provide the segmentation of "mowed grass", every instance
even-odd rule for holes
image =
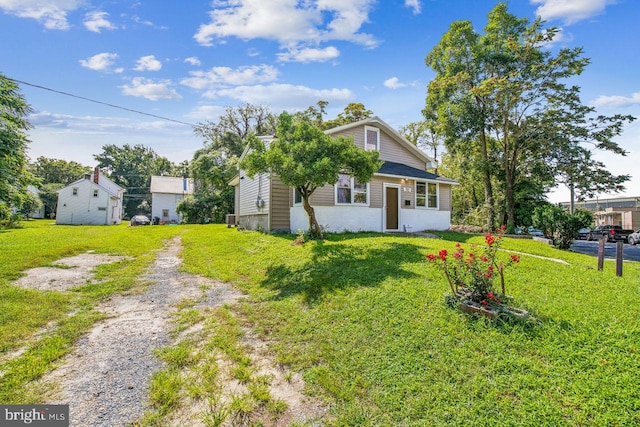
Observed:
[[[534,241],[506,239],[502,248],[566,261],[569,265],[526,255],[506,272],[508,293],[514,296],[517,305],[532,312],[536,321],[508,324],[469,317],[443,304],[448,287],[440,270],[425,262],[424,255],[445,248],[453,250],[455,240],[468,244],[483,244],[482,236],[443,234],[448,241],[362,233],[329,236],[325,241],[313,241],[300,246],[292,245],[295,236],[273,236],[212,226],[194,227],[183,235],[185,267],[191,272],[233,283],[253,296],[235,312],[274,345],[279,362],[302,372],[312,394],[329,402],[334,425],[460,425],[489,426],[501,425],[556,426],[640,425],[640,315],[640,268],[637,263],[625,263],[624,278],[615,277],[613,263],[606,263],[605,271],[597,272],[595,258],[558,250]]]
[[[26,387],[30,382],[38,379],[61,357],[71,349],[74,341],[87,331],[101,316],[92,309],[102,299],[110,295],[127,291],[145,285],[139,279],[154,259],[156,250],[162,246],[163,241],[182,231],[181,227],[129,227],[125,224],[118,226],[58,226],[47,220],[22,222],[22,229],[0,230],[0,403],[18,403],[37,402],[41,395]],[[84,285],[67,292],[31,290],[18,287],[13,284],[28,268],[47,266],[58,259],[83,253],[89,250],[107,254],[128,256],[130,259],[96,268],[96,277],[101,283]],[[19,349],[23,350],[17,358],[11,352]]]

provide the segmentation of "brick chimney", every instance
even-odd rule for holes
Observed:
[[[94,175],[93,179],[95,184],[99,184],[99,174],[100,172],[99,167],[96,166],[94,170]]]

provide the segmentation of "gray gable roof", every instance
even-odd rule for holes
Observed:
[[[419,179],[444,182],[444,183],[457,184],[457,182],[451,179],[447,178],[419,169],[402,164],[388,161],[385,161],[377,173],[380,174]]]

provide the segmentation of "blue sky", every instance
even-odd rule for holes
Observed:
[[[350,102],[359,102],[396,128],[420,119],[428,83],[435,75],[425,65],[423,59],[455,20],[470,20],[480,32],[495,2],[474,0],[189,0],[120,1],[114,0],[0,0],[0,72],[14,79],[186,123],[216,120],[226,107],[248,102],[268,106],[275,112],[302,110],[321,99],[329,102],[328,118],[334,117]],[[640,2],[633,0],[509,0],[509,12],[532,19],[540,14],[549,24],[562,29],[552,48],[582,46],[593,63],[572,82],[582,87],[582,99],[603,114],[623,113],[640,117]],[[142,144],[175,162],[191,159],[194,151],[203,146],[189,126],[81,100],[21,84],[22,92],[35,111],[30,120],[35,127],[30,133],[30,157],[34,160],[40,156],[72,160],[91,166],[104,144]],[[633,176],[625,195],[640,196],[640,151],[636,148],[640,135],[640,122],[634,122],[617,141],[630,153],[626,158],[599,154],[615,174],[628,173]],[[568,191],[562,188],[549,195],[552,201],[568,200]]]

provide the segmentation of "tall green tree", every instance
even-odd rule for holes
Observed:
[[[171,176],[175,169],[175,165],[166,158],[160,156],[152,149],[139,144],[132,146],[126,144],[121,147],[111,144],[102,147],[103,152],[94,156],[100,168],[117,184],[126,189],[124,204],[125,215],[131,216],[140,213],[149,214],[151,201],[150,182],[152,175],[167,175]]]
[[[526,18],[519,18],[509,13],[506,4],[500,3],[488,14],[488,22],[482,35],[475,32],[469,22],[461,21],[453,23],[438,45],[427,55],[426,63],[437,72],[437,77],[429,86],[425,112],[439,116],[450,137],[450,144],[455,145],[468,141],[469,136],[480,139],[481,154],[484,160],[484,178],[487,203],[492,203],[491,175],[499,174],[503,182],[504,204],[508,229],[514,229],[516,217],[516,187],[521,173],[532,159],[555,156],[572,147],[573,143],[556,146],[557,150],[549,150],[550,135],[563,133],[568,128],[572,128],[572,138],[595,124],[600,132],[588,132],[591,137],[598,138],[597,147],[617,152],[619,147],[612,140],[622,123],[629,119],[622,116],[586,119],[594,110],[582,105],[579,99],[579,87],[565,84],[568,78],[581,74],[590,60],[583,57],[583,48],[561,49],[555,54],[543,45],[552,41],[557,32],[555,28],[544,29],[542,20],[537,19],[530,24]],[[556,121],[544,120],[550,111],[560,111]],[[488,220],[491,226],[495,219],[491,210]],[[489,135],[494,143],[491,148],[488,144]],[[553,170],[554,178],[559,170]]]
[[[92,169],[90,166],[85,166],[77,162],[58,159],[48,158],[41,156],[31,165],[31,169],[34,175],[39,178],[42,184],[48,184],[57,183],[67,185],[74,181],[80,179],[86,174],[91,173]]]
[[[246,140],[249,134],[271,135],[275,134],[277,118],[270,111],[268,107],[254,105],[246,103],[237,107],[227,107],[224,114],[215,121],[207,121],[199,124],[195,129],[195,133],[203,139],[204,147],[196,151],[190,165],[190,176],[194,178],[195,188],[195,195],[181,203],[180,209],[185,213],[185,218],[190,222],[203,222],[207,219],[211,219],[215,222],[221,222],[225,221],[225,215],[234,211],[234,189],[227,184],[237,172],[237,162],[247,143]]]
[[[373,115],[372,111],[367,109],[362,103],[349,103],[344,109],[336,118],[322,122],[320,128],[325,130],[360,121],[369,118]],[[327,105],[325,102],[324,106],[320,105],[321,111]]]
[[[251,177],[261,173],[275,174],[284,184],[295,189],[302,197],[302,202],[309,219],[309,235],[315,238],[322,238],[322,231],[315,215],[314,209],[309,200],[316,189],[328,184],[332,185],[337,182],[341,173],[353,176],[361,183],[368,182],[381,165],[378,151],[366,151],[356,146],[351,138],[340,136],[334,138],[326,134],[318,127],[308,121],[295,120],[293,116],[285,112],[279,116],[276,139],[266,148],[263,142],[252,134],[249,139],[251,150],[245,157],[239,166]]]
[[[437,124],[435,120],[431,119],[426,119],[418,122],[411,122],[400,128],[400,133],[409,141],[423,150],[431,153],[434,161],[438,162],[438,155],[440,147],[443,145],[442,139],[437,130]],[[435,172],[437,175],[437,166]]]
[[[36,184],[36,178],[28,171],[28,159],[27,152],[29,140],[27,134],[31,126],[26,117],[32,110],[21,93],[17,84],[0,73],[0,209],[4,217],[11,207],[20,208],[25,200],[30,196],[26,188],[30,184]]]

